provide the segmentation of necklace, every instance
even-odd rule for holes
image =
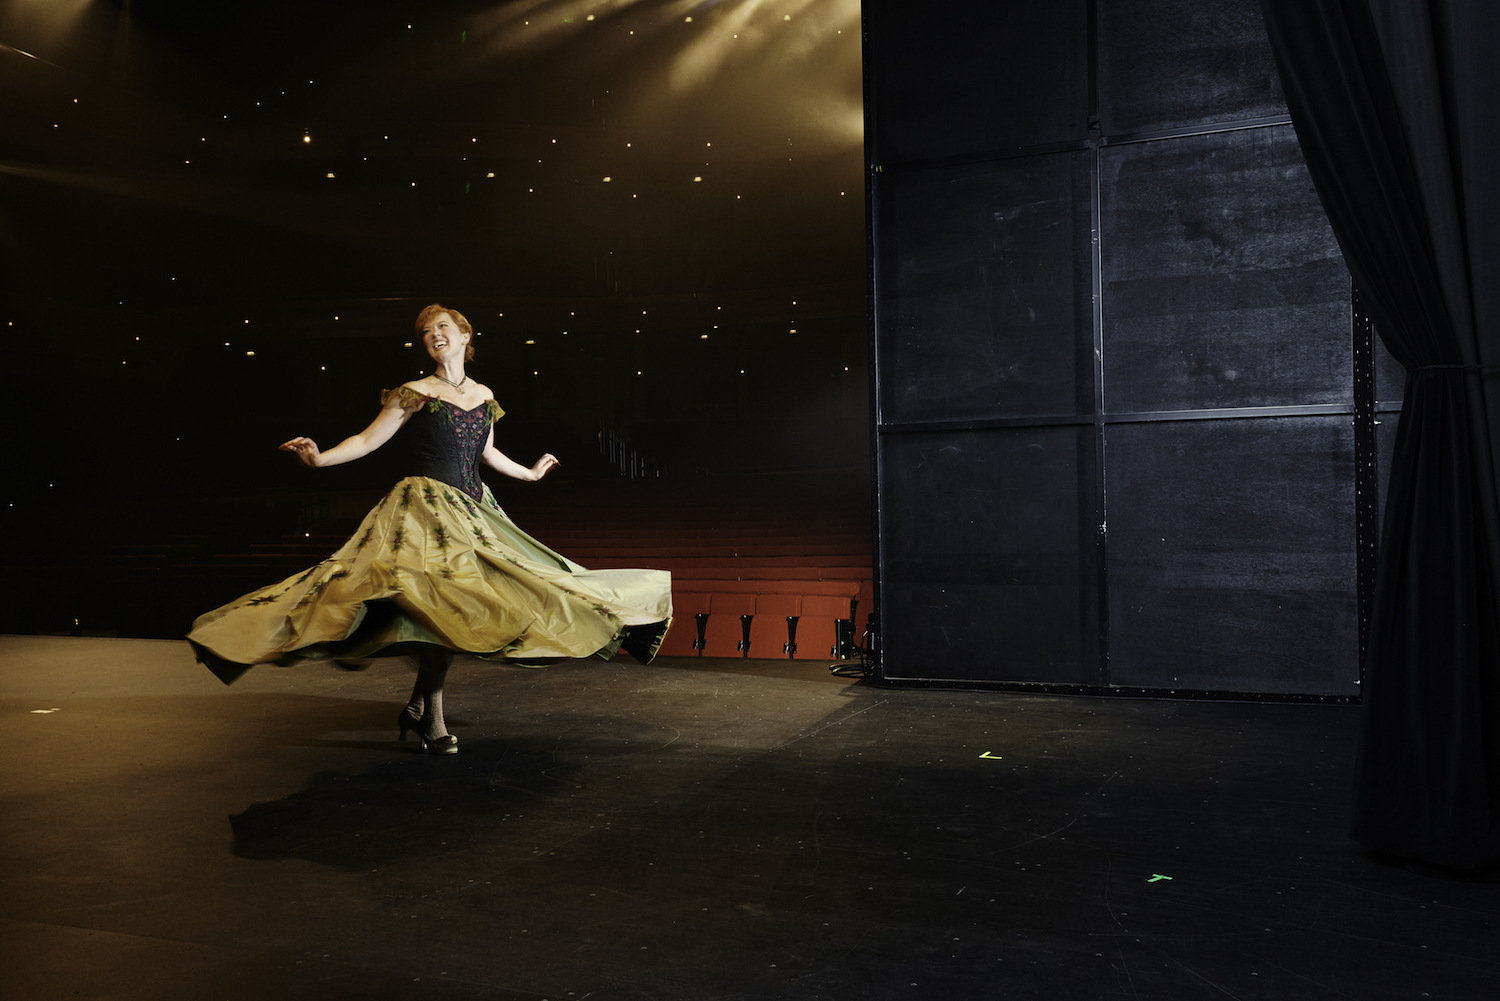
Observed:
[[[434,371],[434,377],[460,392],[464,391],[462,387],[468,380],[467,375],[457,383],[451,381]]]

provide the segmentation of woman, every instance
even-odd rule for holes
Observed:
[[[353,461],[379,448],[406,425],[412,448],[411,474],[396,484],[343,547],[314,568],[199,617],[188,637],[199,659],[228,684],[255,663],[405,654],[416,658],[419,673],[409,702],[397,718],[400,739],[414,729],[429,753],[456,753],[458,740],[444,727],[442,688],[454,651],[531,665],[596,654],[608,659],[621,647],[646,664],[653,658],[671,618],[670,574],[652,570],[585,570],[525,534],[507,518],[477,474],[480,462],[511,478],[537,482],[559,463],[548,453],[528,469],[493,447],[493,422],[503,414],[490,389],[465,375],[464,362],[473,358],[472,327],[460,312],[435,304],[423,310],[415,323],[436,371],[382,395],[382,408],[368,428],[324,452],[308,437],[296,437],[279,446],[311,469]]]

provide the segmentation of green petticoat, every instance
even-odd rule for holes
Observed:
[[[356,660],[373,656],[409,654],[433,647],[531,667],[594,654],[609,659],[621,648],[645,664],[653,658],[671,621],[670,573],[641,569],[587,570],[541,544],[515,526],[495,504],[487,487],[481,503],[445,483],[425,477],[410,477],[399,482],[366,517],[350,540],[329,558],[298,575],[249,594],[198,618],[188,636],[199,659],[227,685],[255,664],[319,660]]]

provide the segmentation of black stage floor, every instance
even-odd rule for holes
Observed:
[[[392,721],[412,679],[406,663],[387,659],[356,675],[325,667],[259,668],[226,690],[176,641],[0,637],[0,704],[8,727],[0,832],[0,985],[8,998],[568,999],[671,1001],[722,999],[1476,999],[1500,996],[1500,886],[1431,879],[1365,858],[1344,836],[1355,708],[1107,700],[891,689],[830,678],[822,664],[766,661],[577,662],[538,672],[460,661],[450,678],[449,713],[462,753],[430,758],[395,744]]]

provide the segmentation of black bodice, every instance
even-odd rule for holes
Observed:
[[[482,500],[484,487],[478,472],[479,459],[486,443],[489,429],[500,409],[491,400],[466,411],[449,402],[428,398],[415,411],[403,431],[410,453],[409,475],[430,477],[458,488],[476,500]]]

